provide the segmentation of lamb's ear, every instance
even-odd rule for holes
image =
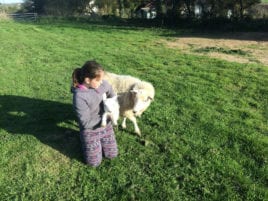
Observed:
[[[148,99],[152,101],[154,101],[154,98],[153,98],[149,96]]]

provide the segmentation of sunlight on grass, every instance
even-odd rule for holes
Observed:
[[[233,55],[233,54],[237,55],[241,55],[243,56],[248,55],[248,52],[244,51],[240,49],[230,49],[226,48],[212,47],[205,47],[203,48],[195,49],[194,52],[202,53],[213,52],[217,52],[226,54],[230,54]]]
[[[12,111],[8,112],[8,114],[16,116],[18,116],[22,117],[28,115],[26,113],[22,112],[15,111]]]
[[[268,67],[257,64],[242,64],[227,62],[202,56],[196,56],[165,47],[160,41],[166,35],[172,35],[172,30],[154,29],[143,29],[135,27],[124,27],[61,21],[41,21],[33,24],[8,21],[0,21],[1,56],[0,65],[0,149],[1,153],[0,168],[0,200],[177,200],[265,200],[267,188],[268,102]],[[77,123],[72,106],[72,95],[70,91],[71,72],[89,59],[96,59],[110,72],[132,75],[153,83],[156,90],[155,100],[138,121],[142,134],[141,139],[133,134],[134,128],[129,121],[127,130],[123,130],[119,127],[115,128],[120,156],[113,160],[106,160],[96,169],[86,166],[83,161]],[[244,54],[242,49],[236,54]],[[217,51],[227,51],[218,48]]]

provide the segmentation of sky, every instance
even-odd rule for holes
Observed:
[[[0,0],[0,3],[21,3],[24,1],[22,0]]]

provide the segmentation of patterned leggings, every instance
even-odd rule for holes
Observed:
[[[104,151],[104,156],[111,159],[116,157],[118,154],[118,150],[116,141],[112,125],[110,123],[104,128],[98,128],[94,130],[87,130],[80,132],[80,137],[82,144],[83,151],[86,163],[94,167],[95,167],[99,166],[102,160],[102,156]]]

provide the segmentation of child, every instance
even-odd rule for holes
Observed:
[[[103,104],[102,102],[103,94],[106,93],[107,97],[111,97],[116,96],[111,85],[107,81],[103,80],[104,70],[101,65],[94,61],[88,61],[80,68],[75,69],[72,76],[73,78],[73,86],[72,90],[73,94],[73,106],[75,111],[78,118],[80,130],[80,137],[82,145],[84,155],[86,163],[94,167],[99,166],[102,160],[102,151],[104,152],[104,156],[111,159],[117,156],[118,152],[117,145],[113,129],[111,122],[109,122],[105,128],[101,127],[101,120],[103,112]]]

